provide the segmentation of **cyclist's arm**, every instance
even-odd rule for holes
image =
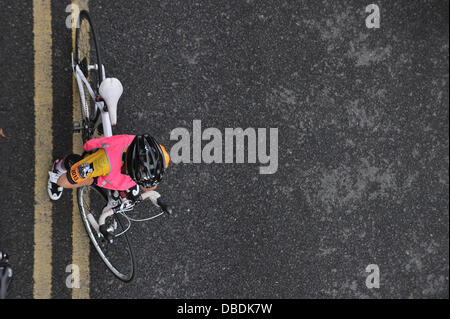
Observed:
[[[146,192],[155,190],[157,188],[157,184],[156,186],[154,186],[150,188],[145,188],[141,186],[140,187],[142,192]]]
[[[70,184],[79,184],[85,181],[90,181],[89,185],[93,183],[93,178],[100,176],[104,176],[108,174],[111,168],[104,149],[98,149],[93,153],[86,156],[81,160],[72,165],[67,171],[67,178]]]
[[[64,188],[77,188],[83,186],[88,186],[93,184],[94,182],[94,178],[86,179],[78,183],[74,184],[70,183],[67,177],[67,174],[63,174],[59,177],[58,181],[58,185],[63,187]]]

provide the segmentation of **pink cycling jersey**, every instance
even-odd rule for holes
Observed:
[[[122,154],[131,143],[135,137],[135,135],[115,135],[115,136],[92,139],[86,142],[83,147],[86,151],[90,151],[101,148],[105,150],[111,168],[109,173],[106,176],[97,176],[97,185],[100,187],[115,190],[126,190],[137,185],[130,176],[121,173],[122,161]]]

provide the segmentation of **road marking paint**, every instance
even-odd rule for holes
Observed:
[[[52,73],[52,43],[51,12],[51,0],[33,0],[33,22],[34,44],[34,102],[35,124],[35,140],[34,144],[35,154],[34,211],[34,236],[33,297],[37,299],[51,298],[52,281],[52,203],[47,193],[47,187],[48,173],[52,160],[53,141],[52,136],[52,112],[53,106]]]
[[[80,281],[80,288],[74,288],[72,291],[72,299],[86,299],[90,298],[90,274],[89,263],[90,241],[83,224],[77,202],[77,192],[75,188],[73,191],[73,209],[72,214],[73,218],[72,233],[72,247],[73,253],[71,262],[79,267]],[[73,77],[73,121],[81,121],[81,104],[76,81]],[[73,134],[73,153],[80,154],[83,152],[81,133]],[[80,10],[88,9],[88,0],[75,0],[71,3],[78,6]],[[72,28],[72,52],[75,52],[75,42],[76,28]]]

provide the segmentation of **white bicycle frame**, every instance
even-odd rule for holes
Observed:
[[[112,136],[112,127],[110,117],[106,103],[102,100],[97,102],[97,96],[77,63],[75,65],[72,52],[72,67],[79,91],[83,110],[87,118],[90,118],[89,109],[87,102],[83,84],[85,85],[95,106],[94,111],[94,115],[100,110],[100,116],[94,125],[94,131],[102,122],[104,137],[108,137]],[[104,225],[106,218],[114,214],[113,207],[119,204],[112,196],[112,191],[108,189],[108,203],[107,207],[112,207],[105,210],[101,215],[98,223],[92,214],[88,214],[87,217],[90,223],[97,233],[98,237],[102,236],[99,230],[99,225]],[[155,191],[150,191],[142,194],[143,200],[150,199],[155,206],[159,207],[157,200],[161,195]],[[88,70],[97,69],[99,65],[88,65]],[[101,66],[103,70],[102,74],[103,76],[102,81],[106,79],[104,65]],[[153,217],[157,217],[161,215],[160,214]],[[126,207],[123,211],[127,211]]]
[[[72,67],[74,74],[78,87],[82,105],[83,110],[85,115],[90,119],[89,108],[87,103],[83,82],[87,89],[90,95],[95,106],[94,111],[95,115],[100,109],[100,115],[101,115],[95,124],[94,129],[100,124],[99,122],[101,121],[103,128],[103,132],[105,137],[112,136],[112,127],[109,114],[108,109],[104,101],[96,101],[97,96],[96,95],[85,76],[81,70],[78,64],[74,64],[73,55],[72,53]],[[98,68],[98,65],[88,65],[89,70]],[[104,65],[102,65],[103,72],[102,73],[103,76],[102,81],[106,78]]]

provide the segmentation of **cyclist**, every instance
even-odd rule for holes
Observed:
[[[160,182],[170,161],[170,157],[165,148],[153,137],[149,134],[142,135],[116,135],[109,137],[95,138],[86,142],[83,147],[89,154],[85,156],[70,154],[64,158],[55,160],[49,173],[48,186],[48,194],[52,200],[58,200],[61,196],[64,188],[75,188],[94,184],[100,187],[120,191],[125,191],[138,185],[145,191],[154,190]]]

